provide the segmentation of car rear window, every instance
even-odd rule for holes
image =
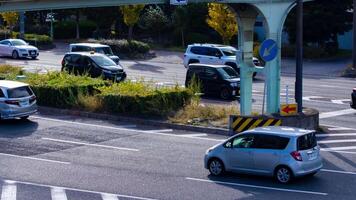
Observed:
[[[297,147],[298,151],[301,150],[305,150],[314,148],[317,144],[315,133],[313,133],[315,132],[311,133],[298,137],[297,142]]]
[[[267,149],[282,150],[286,148],[290,140],[289,138],[285,137],[276,136],[270,135],[266,135],[261,134],[257,135],[257,142],[255,148],[262,149]]]
[[[3,92],[0,88],[0,98],[1,98],[5,97]]]
[[[11,98],[21,98],[26,97],[34,95],[33,94],[32,90],[27,86],[22,86],[24,87],[20,87],[11,89],[8,90],[8,97]]]

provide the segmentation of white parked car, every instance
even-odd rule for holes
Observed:
[[[103,54],[107,56],[111,59],[117,64],[119,64],[120,58],[114,54],[110,46],[101,44],[93,43],[77,43],[75,44],[70,44],[69,48],[69,52],[93,52]]]
[[[184,55],[184,66],[188,69],[189,64],[196,63],[206,64],[213,65],[227,65],[232,67],[236,72],[240,73],[239,65],[236,60],[237,49],[231,46],[222,45],[216,44],[193,44],[188,46]],[[255,66],[262,66],[258,59],[254,57],[253,62]],[[254,72],[254,77],[256,74]]]
[[[35,46],[30,45],[24,41],[20,39],[8,39],[0,41],[0,56],[10,56],[15,59],[22,58],[30,58],[35,59],[39,56],[39,52],[38,48],[34,47]]]

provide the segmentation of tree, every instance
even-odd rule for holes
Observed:
[[[304,43],[316,43],[320,47],[328,49],[326,46],[331,40],[334,44],[335,50],[337,50],[338,44],[337,35],[342,34],[352,29],[352,12],[349,11],[352,9],[352,0],[315,0],[317,1],[309,2],[304,4]],[[288,33],[290,42],[294,43],[296,36],[296,13],[294,9],[290,15],[287,19],[286,24],[286,29]]]
[[[181,35],[182,47],[185,47],[185,34],[184,34],[187,28],[189,19],[188,10],[184,7],[181,6],[176,8],[173,14],[173,22],[176,29],[179,30],[179,31]]]
[[[132,40],[133,34],[133,29],[134,25],[138,22],[140,18],[140,14],[142,10],[143,10],[145,6],[143,5],[127,5],[125,6],[121,6],[120,9],[122,13],[124,18],[124,22],[129,28],[129,32],[128,39],[131,40]]]
[[[10,29],[12,31],[14,27],[18,22],[19,18],[19,14],[16,12],[3,12],[2,14],[1,12],[2,18],[3,18],[7,25]]]
[[[150,6],[143,15],[140,20],[139,24],[140,28],[147,30],[149,30],[153,33],[156,33],[158,36],[159,41],[161,41],[161,31],[165,29],[165,28],[169,26],[169,21],[167,17],[161,8],[158,6],[152,7],[154,6]]]
[[[238,29],[237,28],[237,18],[234,12],[227,5],[216,3],[209,3],[208,6],[208,16],[206,20],[207,24],[216,31],[218,32],[222,39],[224,44],[229,44],[232,37],[237,34]]]

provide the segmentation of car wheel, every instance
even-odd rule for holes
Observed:
[[[12,56],[13,59],[18,59],[19,57],[19,55],[17,51],[13,51]]]
[[[24,121],[28,119],[30,117],[28,116],[24,116],[20,118],[20,119]]]
[[[225,170],[224,167],[223,162],[218,159],[214,159],[209,162],[209,173],[210,171],[211,175],[218,176],[223,174]]]
[[[278,182],[285,184],[289,183],[292,180],[293,176],[292,171],[287,167],[282,166],[282,167],[277,168],[276,172],[275,173],[275,177]]]
[[[231,98],[231,93],[229,89],[227,88],[223,88],[220,93],[220,97],[225,100],[227,100]]]

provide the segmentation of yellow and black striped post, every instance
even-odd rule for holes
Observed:
[[[282,120],[280,119],[271,118],[265,117],[249,117],[235,116],[231,116],[230,119],[230,129],[232,133],[239,133],[248,130],[253,129],[257,127],[275,126],[279,126],[282,124]]]

